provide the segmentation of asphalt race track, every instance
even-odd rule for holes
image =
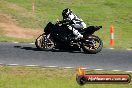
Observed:
[[[97,54],[85,54],[82,52],[77,52],[59,51],[40,51],[37,49],[36,49],[35,45],[31,44],[21,43],[9,43],[1,42],[0,45],[0,63],[3,64],[11,64],[28,65],[32,65],[47,66],[51,66],[68,67],[78,67],[81,65],[86,68],[93,69],[100,69],[111,70],[118,69],[116,70],[131,71],[132,69],[132,50],[128,51],[129,50],[118,50],[114,49],[114,50],[107,49],[103,49],[102,52],[101,52]]]

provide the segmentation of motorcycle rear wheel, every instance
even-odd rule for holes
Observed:
[[[91,35],[86,38],[90,39],[88,38],[93,39],[91,40],[95,43],[93,44],[88,44],[84,43],[82,44],[82,48],[85,53],[95,54],[101,51],[103,47],[103,43],[101,39],[97,36],[93,35]]]
[[[54,42],[52,40],[49,33],[49,35],[41,34],[43,35],[41,35],[36,39],[35,44],[38,49],[41,50],[45,51],[52,50],[54,46]]]

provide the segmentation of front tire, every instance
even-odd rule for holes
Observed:
[[[86,40],[90,40],[94,43],[93,44],[89,43],[85,43],[85,41],[82,45],[82,48],[85,53],[94,54],[95,54],[101,51],[103,47],[103,43],[101,39],[97,36],[93,35],[89,35],[91,36],[88,36]]]
[[[53,49],[54,45],[54,43],[51,38],[50,34],[48,35],[43,34],[41,35],[36,39],[35,44],[38,49],[41,50],[46,51],[44,50],[48,51]]]

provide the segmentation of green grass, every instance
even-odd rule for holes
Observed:
[[[19,66],[15,67],[9,66],[0,66],[0,88],[131,88],[132,86],[131,82],[130,84],[87,84],[83,86],[78,85],[76,82],[76,76],[77,70],[73,69],[67,69],[57,68],[59,69],[53,68],[48,68],[30,67],[25,67]],[[124,72],[120,72],[102,71],[95,71],[89,70],[91,71],[87,71],[87,74],[109,74],[107,73],[116,74],[127,74]],[[129,74],[132,76],[132,73]]]
[[[132,7],[132,0],[80,0],[55,0],[35,0],[35,14],[32,14],[32,0],[1,0],[0,3],[0,13],[4,13],[10,15],[12,18],[17,20],[18,24],[19,25],[23,27],[36,28],[42,28],[50,21],[55,22],[57,18],[61,19],[61,13],[63,9],[68,7],[72,9],[73,11],[74,12],[82,18],[87,24],[92,25],[102,25],[103,27],[103,29],[96,33],[104,42],[104,47],[110,47],[109,43],[110,37],[109,28],[111,23],[112,24],[113,24],[115,28],[115,48],[131,48],[132,46],[132,29],[131,31],[132,23],[132,11],[131,13]]]

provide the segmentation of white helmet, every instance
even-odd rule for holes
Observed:
[[[68,8],[67,8],[63,10],[62,13],[63,19],[67,18],[69,15],[70,14],[72,13],[72,10]]]

